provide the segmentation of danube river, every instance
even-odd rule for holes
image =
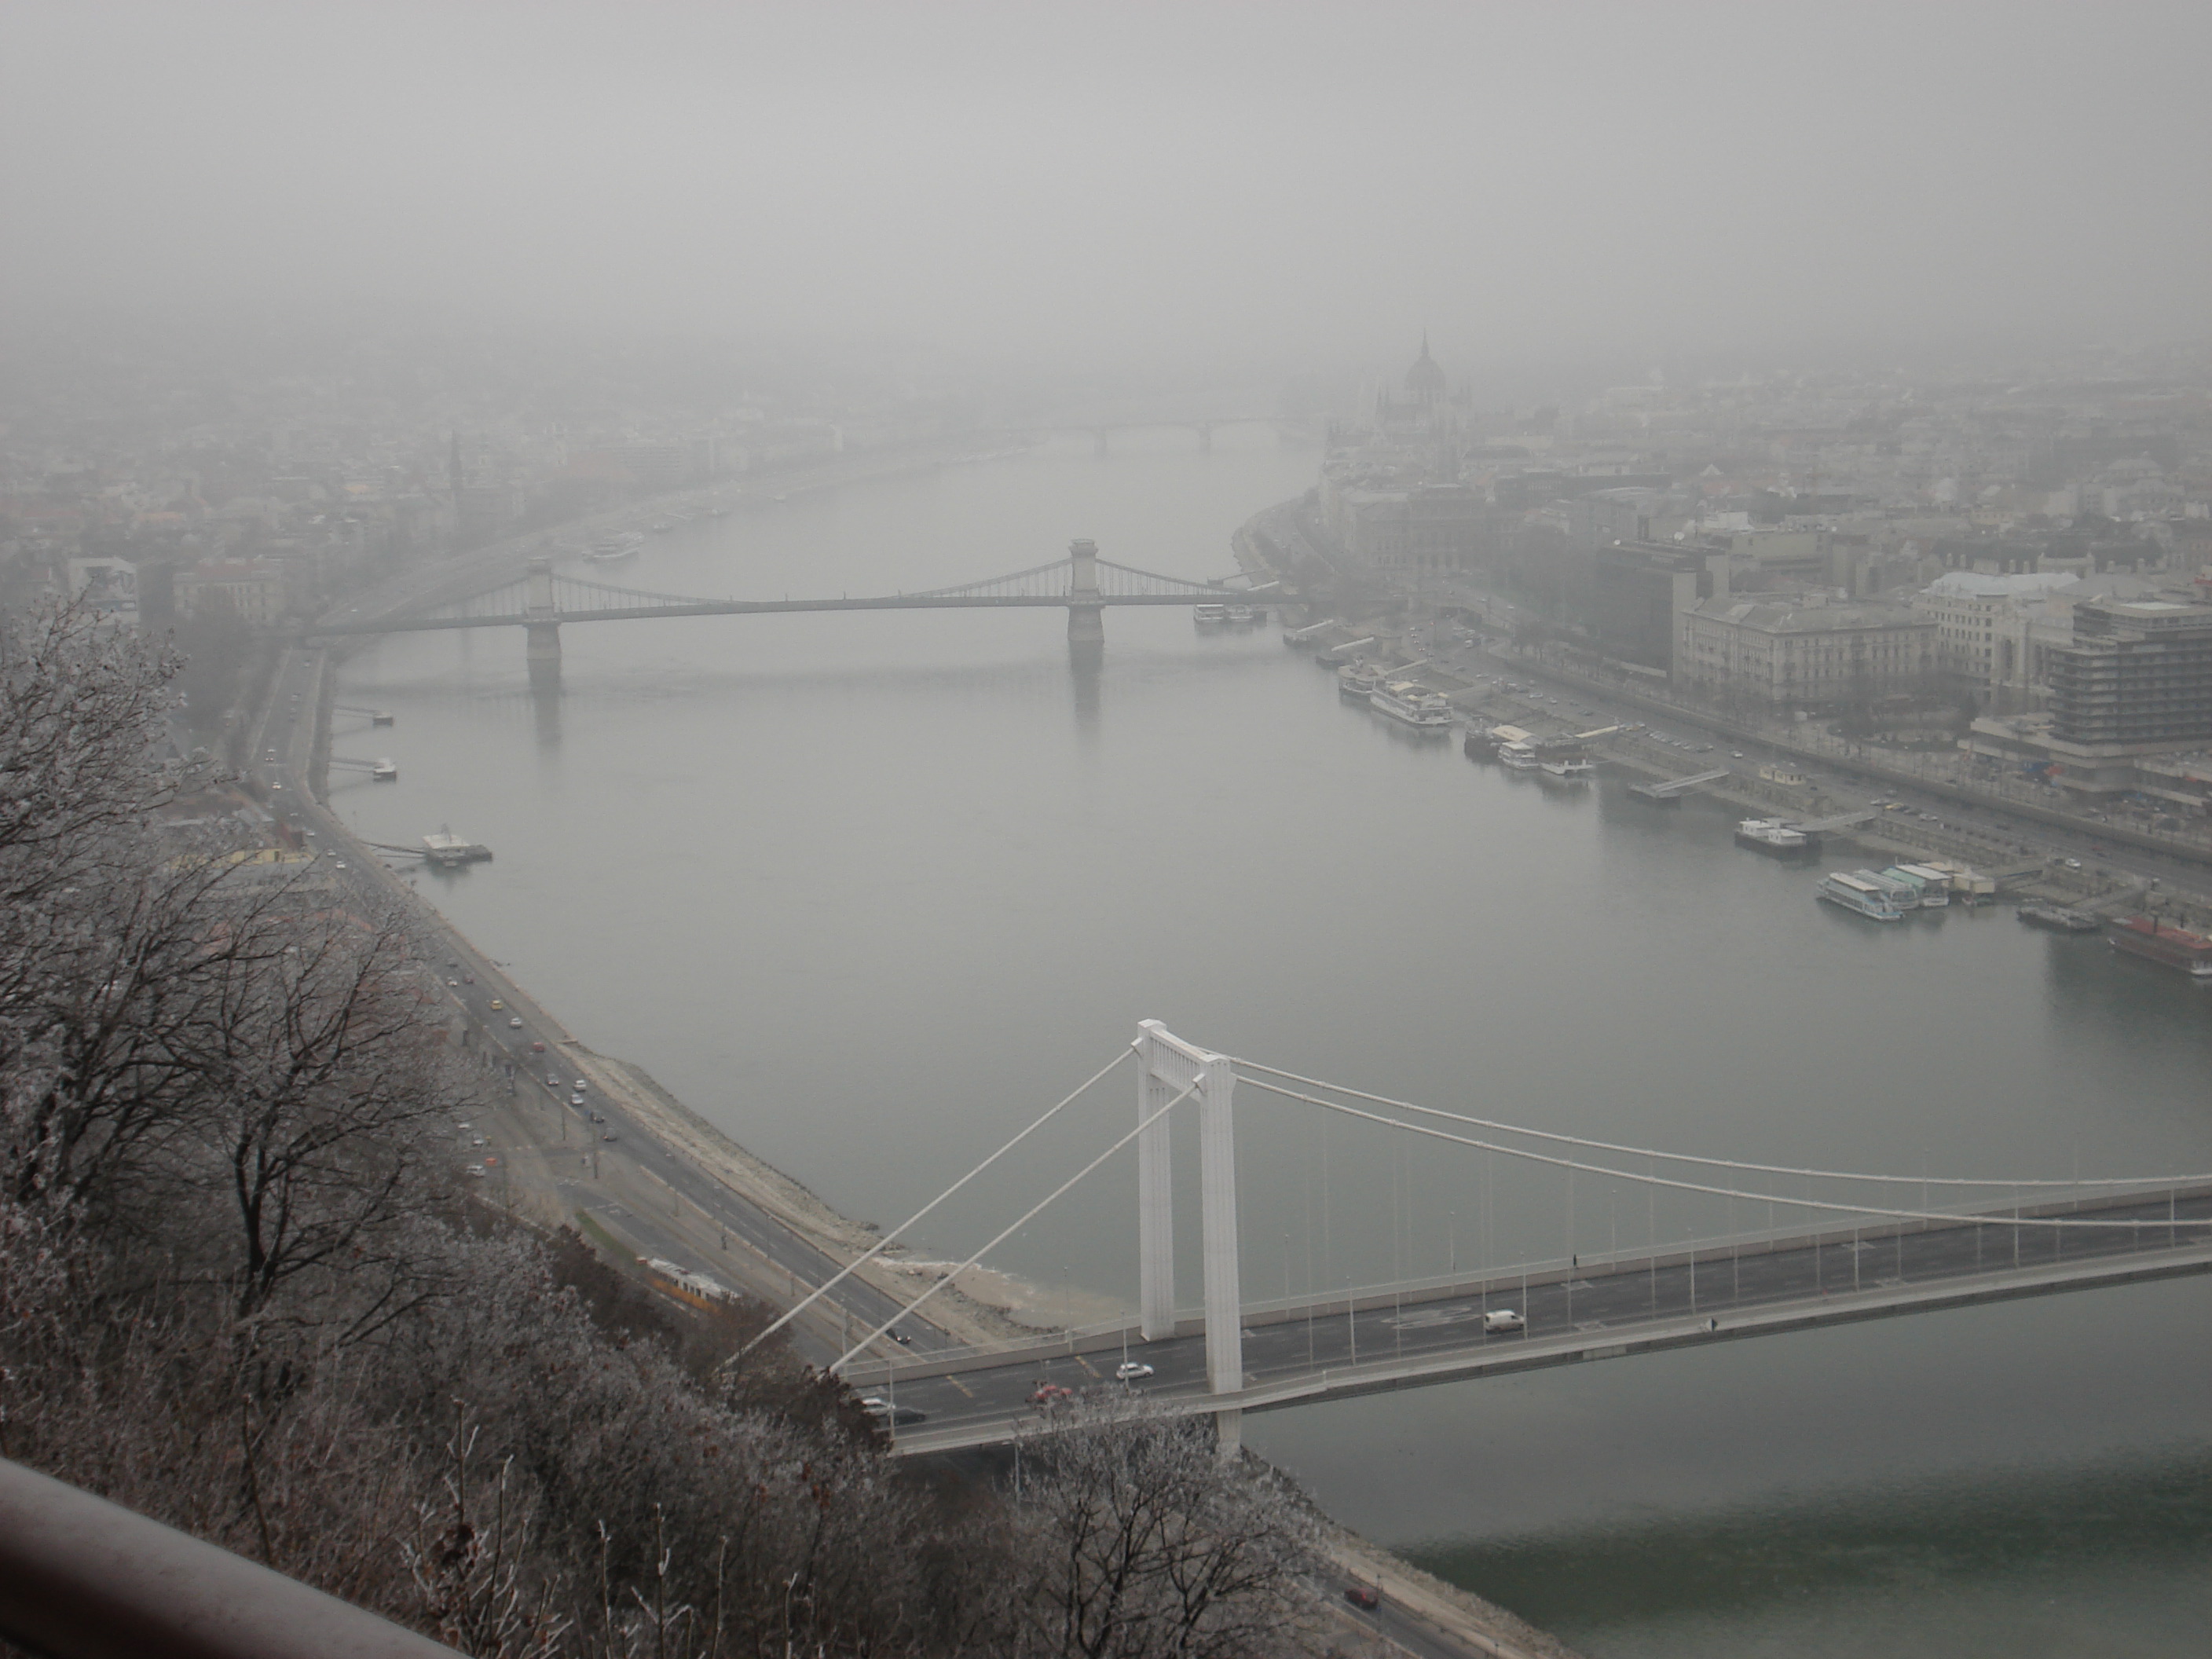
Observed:
[[[1877,927],[1814,903],[1810,875],[1734,848],[1717,808],[1651,809],[1614,784],[1565,797],[1383,726],[1270,628],[1204,636],[1182,611],[1109,611],[1103,669],[1072,672],[1058,611],[721,617],[569,627],[560,694],[531,693],[519,633],[396,636],[346,664],[341,701],[393,709],[394,731],[336,734],[338,754],[394,753],[399,784],[338,781],[331,805],[374,840],[405,842],[444,824],[495,848],[496,862],[421,880],[440,905],[594,1047],[636,1060],[742,1142],[862,1220],[897,1220],[1113,1056],[1146,1016],[1212,1048],[1383,1093],[1547,1128],[1778,1164],[2014,1178],[2212,1170],[2212,993],[1992,911]],[[1246,1436],[1348,1523],[1600,1656],[2173,1654],[2212,1628],[2212,1282],[2191,1280],[1911,1319],[1302,1409],[1249,1420]],[[1310,482],[1316,454],[1243,429],[1131,441],[1103,459],[1084,444],[737,509],[663,535],[600,579],[672,593],[760,598],[924,589],[1045,562],[1085,536],[1109,560],[1184,576],[1225,574],[1235,525]],[[1338,1121],[1247,1088],[1237,1106],[1244,1273],[1251,1298],[1765,1224],[1689,1207]],[[1115,1163],[998,1252],[1046,1316],[1089,1317],[1134,1295],[1133,1173]],[[1123,1071],[932,1219],[921,1253],[963,1256],[1135,1121]],[[1185,1206],[1185,1299],[1195,1297],[1195,1212]]]

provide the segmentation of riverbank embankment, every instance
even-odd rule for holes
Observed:
[[[501,1201],[544,1225],[580,1225],[601,1243],[618,1239],[617,1266],[635,1272],[640,1258],[666,1257],[783,1307],[875,1247],[879,1235],[748,1152],[633,1063],[595,1051],[445,916],[325,805],[335,653],[293,647],[272,682],[271,697],[313,695],[310,719],[290,724],[285,763],[275,768],[313,786],[300,805],[343,889],[362,910],[397,909],[417,936],[449,1011],[455,1045],[477,1062],[487,1079],[474,1119],[496,1118],[496,1134],[485,1133],[488,1186]],[[855,1271],[844,1291],[824,1300],[810,1328],[815,1349],[837,1353],[844,1341],[895,1316],[934,1275],[917,1279],[894,1249]],[[963,1281],[937,1295],[920,1324],[934,1331],[929,1345],[994,1347],[1035,1334]],[[596,1124],[568,1104],[572,1091],[587,1097],[616,1127]]]

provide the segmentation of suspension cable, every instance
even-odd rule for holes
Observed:
[[[966,1261],[931,1285],[915,1300],[863,1338],[832,1364],[831,1370],[837,1370],[897,1322],[976,1264],[986,1255],[1095,1170],[1198,1088],[1205,1075],[1200,1076],[1093,1159],[1073,1176],[979,1249]]]
[[[1338,1113],[1402,1131],[1554,1167],[1618,1178],[1644,1185],[1845,1214],[1935,1221],[1954,1224],[2100,1228],[2212,1227],[2212,1219],[2096,1219],[2002,1216],[1848,1205],[1816,1200],[1746,1191],[1626,1171],[1465,1137],[1310,1096],[1254,1078],[1246,1079],[1255,1087]]]
[[[988,1168],[1084,1094],[1135,1052],[1133,1048],[1124,1048],[1112,1060],[922,1207],[775,1320],[718,1367],[722,1370],[732,1366],[880,1253]]]
[[[1748,1172],[1884,1183],[2003,1188],[2008,1189],[2141,1186],[2147,1178],[2177,1185],[2212,1182],[2212,1175],[2185,1175],[2170,1177],[2111,1177],[2027,1182],[1986,1178],[1881,1175],[1769,1165],[1619,1144],[1478,1118],[1363,1091],[1238,1058],[1233,1062],[1238,1066],[1396,1109],[1403,1109],[1492,1131],[1524,1136],[1594,1150]],[[1255,1086],[1270,1086],[1253,1077]]]

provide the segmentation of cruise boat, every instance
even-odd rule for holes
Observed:
[[[1343,696],[1360,701],[1370,701],[1374,693],[1382,689],[1384,682],[1383,670],[1360,659],[1356,659],[1338,670],[1339,690]]]
[[[1831,872],[1823,878],[1816,890],[1820,899],[1877,921],[1895,921],[1902,919],[1903,912],[1896,907],[1887,890],[1871,878],[1871,872]]]
[[[1518,726],[1477,720],[1468,725],[1462,751],[1471,759],[1486,760],[1498,758],[1499,750],[1505,743],[1533,743],[1533,735]]]
[[[1448,698],[1412,681],[1393,681],[1378,687],[1370,693],[1370,703],[1376,711],[1425,733],[1448,735],[1454,720]]]
[[[1788,857],[1813,853],[1817,850],[1813,837],[1783,820],[1754,818],[1739,821],[1733,836],[1736,844],[1774,856]]]
[[[2181,969],[2200,984],[2212,983],[2212,938],[2160,923],[2153,916],[2136,915],[2111,921],[2106,928],[2107,942],[2116,949],[2163,965]]]
[[[1536,750],[1531,744],[1522,741],[1508,741],[1499,744],[1497,751],[1497,759],[1510,769],[1532,773],[1540,769],[1541,760]]]
[[[1863,869],[1854,873],[1861,878],[1877,885],[1887,893],[1894,908],[1905,911],[1921,908],[1921,891],[1918,884],[1887,871],[1878,872],[1869,869]]]
[[[1948,907],[1952,888],[1951,878],[1948,872],[1936,867],[1917,863],[1893,866],[1883,872],[1887,876],[1901,878],[1913,884],[1918,890],[1921,908],[1943,908]]]
[[[1231,624],[1250,625],[1261,619],[1262,613],[1255,613],[1252,606],[1241,605],[1237,605],[1227,607],[1226,619]]]
[[[616,562],[635,556],[640,550],[644,539],[641,534],[634,531],[623,531],[604,535],[595,539],[582,556],[586,561],[599,563]]]
[[[1581,785],[1595,781],[1595,765],[1586,757],[1577,756],[1547,758],[1540,763],[1540,781],[1564,785]]]
[[[1230,619],[1229,606],[1218,603],[1206,603],[1194,606],[1192,613],[1194,623],[1200,626],[1226,624]]]
[[[1951,879],[1937,869],[1928,869],[1921,865],[1890,865],[1882,873],[1882,880],[1893,880],[1911,888],[1917,909],[1948,909],[1951,905]]]

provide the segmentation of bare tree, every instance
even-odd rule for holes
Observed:
[[[1033,1642],[1040,1652],[1091,1659],[1153,1659],[1163,1655],[1218,1659],[1281,1651],[1296,1625],[1295,1577],[1306,1548],[1303,1513],[1267,1477],[1218,1455],[1211,1424],[1203,1419],[1164,1417],[1131,1401],[1063,1410],[1018,1443],[1022,1475],[1018,1509],[1033,1530],[1036,1572],[1027,1608]]]

